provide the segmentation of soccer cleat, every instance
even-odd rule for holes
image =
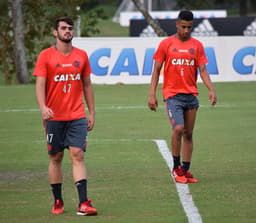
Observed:
[[[173,176],[176,182],[186,184],[188,181],[186,177],[185,178],[185,173],[184,169],[180,166],[178,166],[178,168],[173,170],[172,173]]]
[[[87,216],[90,215],[97,215],[97,210],[94,208],[93,207],[91,204],[91,200],[88,200],[80,204],[78,208],[77,215]]]
[[[197,183],[198,181],[198,180],[194,178],[192,174],[188,171],[185,173],[185,177],[187,178],[187,182],[190,183]]]
[[[52,214],[62,214],[64,211],[64,202],[59,200],[56,200],[53,206],[53,209],[51,211]]]

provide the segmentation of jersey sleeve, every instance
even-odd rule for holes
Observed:
[[[198,64],[197,64],[198,66],[203,65],[208,63],[208,62],[204,49],[203,45],[199,42],[198,45],[198,56],[197,54],[198,60]]]
[[[84,59],[85,57],[84,61],[85,61],[82,73],[82,76],[89,76],[91,73],[92,72],[88,56],[86,52],[84,50]]]
[[[158,62],[163,63],[165,61],[166,57],[166,39],[165,39],[161,41],[155,53],[154,54],[153,59],[157,61]]]
[[[45,51],[42,51],[39,55],[37,59],[33,74],[33,76],[36,76],[47,77],[47,72],[46,59],[47,55],[46,55]]]

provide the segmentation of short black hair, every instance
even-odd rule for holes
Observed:
[[[74,23],[72,19],[68,17],[60,17],[56,19],[55,18],[54,25],[54,29],[57,30],[60,22],[65,22],[70,25],[73,26],[74,26]]]
[[[180,11],[180,12],[178,16],[179,21],[180,20],[191,21],[194,19],[193,13],[191,11],[187,10],[184,10]]]

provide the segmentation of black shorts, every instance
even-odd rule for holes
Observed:
[[[45,123],[45,129],[46,133],[47,141],[48,154],[54,154],[58,152],[62,152],[65,148],[73,147],[77,147],[82,149],[84,151],[86,150],[87,128],[87,123],[86,118],[82,118],[80,119],[69,121],[55,121],[47,120]]]
[[[177,125],[183,125],[184,123],[184,112],[191,109],[197,109],[199,106],[199,102],[196,96],[195,96],[191,94],[178,94],[173,97],[168,98],[166,101],[166,103],[167,113],[173,127],[174,127]]]

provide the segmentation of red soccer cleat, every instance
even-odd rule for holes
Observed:
[[[197,183],[198,181],[198,180],[194,178],[192,174],[188,171],[185,173],[185,177],[187,178],[187,182],[190,183]]]
[[[56,200],[54,204],[53,209],[51,211],[52,214],[60,214],[64,213],[64,202],[59,200]]]
[[[185,175],[185,173],[184,169],[180,166],[178,166],[178,168],[173,170],[172,173],[173,176],[176,182],[186,184],[188,181]]]
[[[91,200],[88,200],[80,204],[78,208],[77,215],[87,216],[90,215],[97,215],[97,210],[94,208],[93,207],[91,204]]]

